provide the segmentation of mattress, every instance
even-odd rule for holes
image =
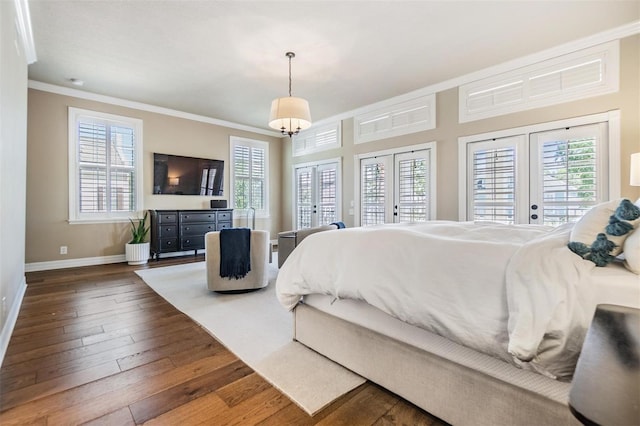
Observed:
[[[640,309],[640,276],[632,273],[624,267],[621,262],[609,264],[605,267],[594,268],[592,272],[592,276],[596,284],[595,298],[598,304],[610,304],[630,307]]]

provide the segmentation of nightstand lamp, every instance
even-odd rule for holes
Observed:
[[[640,152],[631,155],[630,172],[630,186],[640,186]]]

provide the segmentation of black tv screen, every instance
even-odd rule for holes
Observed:
[[[166,154],[154,153],[154,173],[153,194],[223,196],[224,161],[219,160],[189,157]]]

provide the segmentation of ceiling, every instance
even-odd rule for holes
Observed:
[[[69,79],[74,78],[84,81],[81,90],[149,104],[259,128],[266,129],[271,99],[288,95],[288,65],[285,51],[297,53],[292,62],[293,95],[309,100],[313,120],[317,121],[361,107],[629,23],[640,19],[640,1],[479,1],[177,1],[58,1],[30,0],[31,18],[38,61],[29,66],[29,79],[74,88]]]

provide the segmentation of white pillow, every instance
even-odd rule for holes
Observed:
[[[599,233],[606,233],[605,229],[609,222],[609,218],[613,215],[623,199],[616,199],[596,205],[589,210],[574,226],[569,237],[571,242],[580,242],[590,247],[597,237]],[[619,236],[606,235],[608,240],[613,242],[616,246],[610,253],[612,256],[616,256],[623,251],[623,244],[629,233]]]
[[[623,249],[625,257],[624,265],[631,271],[639,275],[640,275],[640,228],[634,231],[625,241],[623,245]]]

